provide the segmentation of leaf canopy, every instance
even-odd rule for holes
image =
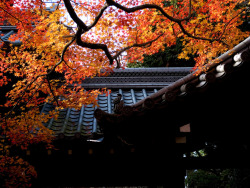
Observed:
[[[79,109],[83,105],[92,103],[96,104],[96,97],[105,90],[86,91],[81,86],[82,81],[87,77],[101,75],[100,69],[112,69],[116,67],[125,67],[127,62],[134,62],[143,61],[144,54],[149,55],[162,51],[167,47],[175,45],[177,40],[182,39],[183,49],[177,58],[188,59],[190,54],[196,54],[196,67],[200,67],[209,62],[215,57],[236,45],[245,38],[249,36],[249,32],[240,30],[243,20],[249,15],[248,8],[248,1],[242,0],[146,0],[142,1],[128,0],[62,0],[51,3],[40,0],[0,0],[0,26],[15,26],[18,31],[7,40],[3,40],[3,33],[1,33],[0,50],[0,87],[5,96],[1,101],[1,108],[0,133],[1,138],[0,147],[0,160],[9,165],[0,165],[0,175],[6,172],[6,167],[24,163],[22,160],[10,155],[9,148],[16,146],[26,149],[30,144],[44,142],[50,145],[53,139],[53,133],[42,125],[49,119],[57,117],[56,110],[67,107]],[[39,114],[39,107],[46,102],[51,102],[57,106],[55,111],[50,114]],[[21,168],[29,168],[27,176],[35,175],[34,169],[26,164]],[[30,178],[26,178],[24,186],[29,186]],[[14,41],[21,41],[21,46],[16,46]],[[20,172],[17,176],[24,176]]]

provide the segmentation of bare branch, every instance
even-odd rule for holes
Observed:
[[[101,9],[99,13],[96,17],[93,23],[89,26],[88,25],[88,29],[90,29],[95,26],[103,14],[105,10],[109,7],[106,3]]]
[[[90,29],[96,25],[106,9],[110,6],[106,4],[101,8],[101,9],[99,13],[95,18],[93,23],[89,26],[86,25],[77,15],[73,7],[72,6],[70,1],[74,2],[76,5],[77,4],[79,3],[75,3],[74,1],[70,0],[64,0],[65,6],[66,7],[68,12],[69,12],[70,16],[75,22],[78,26],[79,27],[85,31],[83,32],[86,32],[90,30]],[[84,7],[84,9],[85,9],[89,11],[91,10],[89,10]]]
[[[116,67],[117,69],[121,68],[120,65],[120,61],[119,56],[115,59],[116,61],[116,65],[117,63]]]
[[[96,17],[94,21],[89,27],[77,16],[75,11],[70,2],[70,0],[64,0],[65,5],[71,17],[75,22],[77,24],[78,28],[76,35],[76,41],[79,46],[88,48],[93,49],[102,49],[105,53],[109,60],[111,65],[113,64],[113,59],[108,49],[107,45],[103,44],[86,43],[81,40],[81,35],[89,30],[96,25],[106,9],[108,8],[108,5],[106,4],[103,6],[99,13]],[[59,61],[58,63],[60,63]],[[61,60],[62,62],[62,59]]]
[[[187,32],[181,23],[178,23],[178,25],[179,25],[181,29],[184,34],[191,38],[202,40],[204,40],[212,42],[216,40],[217,39],[211,39],[202,37],[198,37],[191,34]]]
[[[58,65],[60,65],[64,60],[64,55],[69,46],[75,41],[76,37],[74,35],[72,39],[69,43],[67,43],[62,52],[60,59],[60,61],[56,63],[53,67],[47,74],[43,75],[40,76],[46,76],[52,73],[53,71],[54,73],[54,71]]]
[[[85,25],[82,21],[76,14],[70,2],[70,0],[64,0],[65,5],[72,19],[76,22],[78,26],[78,30],[76,34],[76,41],[79,46],[88,48],[93,49],[102,49],[105,53],[109,60],[111,65],[113,64],[113,60],[117,58],[121,53],[133,47],[141,47],[150,44],[158,39],[153,40],[146,43],[140,44],[136,44],[124,48],[119,52],[112,58],[112,57],[107,47],[107,45],[103,44],[86,43],[81,40],[81,34],[89,30],[96,25],[106,9],[110,6],[114,6],[128,13],[137,12],[135,11],[146,9],[156,9],[160,11],[165,17],[179,25],[183,33],[189,37],[196,39],[202,40],[206,40],[211,42],[216,41],[218,41],[218,39],[211,39],[202,37],[198,37],[191,34],[186,31],[181,22],[184,21],[188,21],[191,17],[191,11],[192,7],[191,0],[189,2],[189,14],[186,18],[180,19],[175,18],[166,13],[160,6],[153,4],[146,4],[129,8],[123,6],[116,2],[112,0],[106,0],[107,4],[104,5],[97,16],[94,21],[89,27]]]
[[[162,35],[163,37],[163,34],[160,35],[156,38],[150,41],[144,43],[138,44],[137,43],[130,46],[126,47],[122,49],[113,56],[113,59],[115,59],[117,63],[117,64],[116,68],[120,68],[120,60],[118,60],[119,56],[124,52],[130,49],[130,48],[137,47],[148,47],[152,45],[152,43],[159,39]]]
[[[79,27],[85,31],[88,31],[88,27],[86,25],[77,15],[73,7],[72,6],[71,2],[69,1],[71,0],[63,0],[66,8],[70,16],[78,26]]]
[[[54,100],[57,104],[58,107],[59,105],[59,103],[55,95],[54,94],[54,93],[51,86],[49,77],[47,75],[46,81],[47,79],[49,89],[52,95]]]
[[[103,44],[96,43],[98,44],[84,42],[81,40],[81,36],[82,32],[81,33],[81,28],[78,28],[78,30],[76,34],[76,42],[79,46],[93,49],[100,49],[104,51],[110,62],[110,65],[114,64],[113,63],[113,59],[108,49],[107,45]]]
[[[211,42],[217,41],[220,42],[226,46],[229,46],[227,43],[221,40],[221,37],[217,38],[207,38],[195,36],[186,31],[182,24],[180,23],[177,24],[180,26],[180,27],[183,33],[189,37],[195,39],[199,40],[203,40]]]
[[[20,19],[19,19],[4,9],[5,8],[0,7],[0,9],[7,13],[8,14],[19,22],[21,22],[23,26],[23,23]]]
[[[152,45],[152,43],[159,39],[162,35],[163,37],[163,34],[160,35],[154,39],[150,41],[144,43],[138,44],[137,43],[130,46],[128,46],[122,49],[117,53],[115,54],[117,55],[113,56],[113,59],[115,59],[119,56],[124,52],[130,49],[130,48],[137,47],[143,47],[147,46],[148,47]]]
[[[227,26],[237,17],[245,11],[248,11],[249,9],[249,7],[247,7],[246,10],[244,9],[239,13],[237,14],[228,21],[225,25],[223,31],[220,36],[219,39],[221,39],[225,33]]]
[[[71,2],[79,6],[83,9],[89,12],[89,14],[90,12],[93,17],[95,17],[93,15],[95,14],[89,9],[83,6],[82,7],[82,3],[76,2],[74,0],[70,0]],[[86,4],[90,6],[92,5]]]
[[[43,80],[40,85],[38,85],[36,90],[35,90],[31,96],[30,98],[29,96],[29,100],[26,102],[25,106],[26,105],[33,99],[34,95],[38,92],[39,88],[41,88],[41,87],[45,81],[46,80]]]

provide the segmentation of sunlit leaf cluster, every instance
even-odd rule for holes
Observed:
[[[7,188],[14,181],[11,177],[18,177],[20,181],[28,182],[30,178],[20,180],[24,176],[17,164],[28,169],[29,175],[35,175],[33,168],[19,158],[10,155],[10,151],[13,146],[27,149],[29,145],[41,142],[51,145],[53,138],[53,133],[42,125],[51,118],[56,118],[58,109],[71,108],[80,109],[82,105],[92,104],[97,105],[97,95],[108,91],[104,90],[89,91],[82,87],[82,83],[85,78],[101,75],[101,69],[112,69],[116,67],[125,67],[127,62],[142,62],[145,56],[156,53],[176,44],[178,40],[182,39],[183,49],[177,58],[188,59],[192,53],[196,55],[196,66],[201,67],[212,60],[220,54],[233,47],[248,36],[250,32],[242,32],[239,27],[248,15],[248,1],[240,0],[146,0],[68,0],[56,1],[48,7],[44,0],[0,0],[0,25],[11,25],[16,27],[17,32],[10,37],[7,42],[0,40],[0,86],[4,92],[2,97],[6,99],[0,104],[3,111],[0,117],[0,158],[1,162],[0,169],[0,175],[7,173],[6,169],[8,165],[10,177],[6,183]],[[56,105],[55,111],[50,114],[40,114],[41,107],[46,101]],[[16,40],[21,42],[20,46],[13,45]]]

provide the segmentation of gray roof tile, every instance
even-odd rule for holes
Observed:
[[[43,124],[47,127],[54,131],[55,135],[62,133],[66,136],[70,137],[75,135],[76,133],[80,133],[84,137],[88,137],[95,133],[100,132],[99,127],[95,118],[94,117],[94,110],[97,108],[92,105],[85,105],[80,110],[70,109],[65,109],[59,110],[59,115],[57,119],[52,119],[48,122]],[[113,101],[116,97],[118,93],[122,93],[123,99],[125,105],[132,105],[157,91],[153,89],[139,89],[119,90],[111,90],[110,96],[102,95],[98,95],[98,108],[104,111],[109,113],[113,113],[113,108],[114,106]],[[41,113],[47,113],[50,111],[55,109],[53,105],[47,102],[42,109]]]
[[[95,109],[99,108],[104,111],[108,113],[113,113],[114,106],[113,101],[117,96],[118,93],[122,94],[122,99],[125,105],[132,105],[145,98],[157,92],[161,88],[174,82],[180,78],[190,73],[191,68],[180,68],[151,68],[116,70],[107,77],[96,77],[92,79],[86,79],[82,85],[86,89],[97,88],[101,88],[105,85],[112,92],[107,96],[106,94],[102,94],[98,96],[98,107],[96,107],[91,104],[84,106],[79,110],[73,109],[67,109],[59,110],[59,115],[57,120],[53,119],[46,123],[44,125],[54,131],[55,135],[62,134],[65,136],[70,137],[74,136],[76,133],[81,135],[83,137],[88,137],[95,133],[101,133],[101,131],[94,116]],[[42,109],[41,113],[47,113],[55,108],[52,104],[46,103]]]

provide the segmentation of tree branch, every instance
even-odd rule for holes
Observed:
[[[42,74],[37,76],[28,84],[26,86],[21,94],[21,96],[17,101],[16,103],[12,108],[5,116],[4,118],[5,118],[11,115],[13,111],[14,111],[21,101],[25,94],[28,90],[31,85],[36,82],[37,79],[41,77],[47,77],[55,71],[56,67],[60,65],[64,60],[64,58],[63,58],[66,51],[70,45],[74,42],[75,38],[74,36],[73,39],[68,43],[67,43],[62,52],[60,61],[54,65],[52,69],[46,74]],[[2,118],[0,119],[1,121],[2,119]]]
[[[103,14],[105,10],[109,7],[106,3],[101,9],[99,13],[96,17],[93,23],[89,26],[88,25],[88,30],[89,30],[96,25],[99,20]]]
[[[139,10],[148,9],[155,9],[159,10],[162,14],[163,15],[170,20],[178,24],[183,33],[189,37],[195,39],[201,40],[205,40],[211,42],[218,41],[224,43],[222,44],[229,46],[219,38],[217,38],[213,39],[209,38],[195,36],[191,34],[186,31],[182,24],[183,21],[187,21],[191,18],[191,14],[192,6],[191,0],[189,2],[189,12],[188,16],[182,19],[178,19],[171,16],[164,11],[160,6],[152,4],[146,4],[130,8],[125,7],[117,3],[113,0],[106,0],[109,6],[114,6],[128,13],[135,12]]]
[[[213,38],[207,38],[195,36],[187,32],[181,23],[178,22],[177,24],[178,24],[184,34],[191,38],[199,40],[203,40],[211,42],[217,41],[220,42],[226,46],[230,46],[228,44],[221,40],[221,37],[212,39]]]
[[[46,80],[43,80],[40,85],[38,85],[37,89],[34,91],[31,97],[28,98],[30,99],[26,102],[25,106],[26,105],[31,101],[34,96],[38,91],[41,86],[42,86],[45,81]]]
[[[126,47],[122,49],[118,52],[117,51],[116,55],[113,56],[113,59],[115,59],[119,56],[124,52],[127,50],[131,49],[129,48],[138,47],[144,47],[148,45],[150,45],[148,47],[152,45],[152,43],[159,39],[162,35],[163,37],[163,34],[160,35],[154,39],[150,41],[144,43],[138,44],[137,43],[130,46]]]
[[[124,11],[128,13],[136,12],[137,11],[147,9],[156,9],[161,12],[163,16],[164,16],[171,21],[172,21],[178,24],[180,28],[184,35],[186,35],[191,38],[199,40],[203,40],[211,42],[218,41],[222,43],[227,46],[228,46],[226,43],[221,40],[221,37],[217,38],[209,38],[201,37],[193,35],[187,31],[184,27],[182,23],[183,21],[187,21],[191,18],[192,6],[191,0],[189,0],[189,6],[188,4],[189,9],[188,16],[182,19],[178,19],[171,16],[164,11],[160,6],[153,4],[146,4],[137,6],[130,8],[125,7],[118,3],[117,3],[113,0],[106,0],[106,4],[102,7],[99,13],[94,20],[94,22],[89,26],[83,23],[83,21],[77,16],[75,11],[71,4],[70,0],[63,0],[68,11],[71,17],[75,22],[77,24],[78,28],[76,35],[76,41],[79,46],[92,49],[100,49],[104,51],[110,62],[110,65],[112,65],[114,60],[123,52],[133,47],[141,47],[152,44],[152,42],[156,41],[159,37],[163,35],[163,34],[159,36],[155,39],[151,41],[145,43],[139,44],[135,44],[124,48],[114,56],[112,57],[108,49],[107,45],[98,43],[97,44],[84,42],[81,39],[81,35],[89,30],[97,24],[106,9],[110,6],[115,6],[115,7]]]
[[[118,60],[118,57],[124,52],[130,49],[130,48],[137,47],[143,47],[147,46],[148,47],[152,45],[152,43],[159,39],[162,35],[163,37],[163,34],[160,35],[154,39],[150,41],[144,43],[138,44],[137,43],[130,46],[128,46],[122,49],[113,56],[113,59],[115,59],[117,63],[117,67],[115,68],[120,68],[120,60]]]
[[[107,45],[103,44],[98,44],[83,42],[81,39],[81,35],[89,30],[96,25],[106,9],[108,8],[108,5],[106,4],[103,6],[99,13],[96,17],[93,23],[89,26],[88,26],[77,16],[75,11],[71,4],[70,0],[63,0],[65,4],[65,6],[70,15],[70,17],[74,20],[78,27],[78,29],[75,36],[76,38],[76,42],[79,46],[88,48],[93,49],[102,49],[105,53],[109,60],[111,66],[113,63],[113,59],[108,49]]]
[[[77,15],[73,7],[72,6],[71,2],[69,1],[71,0],[63,0],[66,8],[70,16],[73,20],[78,26],[79,27],[85,31],[85,32],[88,31],[88,27],[86,25]]]
[[[62,52],[60,59],[60,61],[56,63],[53,67],[47,74],[43,75],[40,76],[46,76],[50,74],[55,71],[56,67],[60,65],[64,60],[64,55],[69,46],[75,41],[76,37],[77,36],[73,36],[72,40],[68,43],[67,43]],[[68,67],[67,63],[66,64]]]
[[[76,35],[76,42],[79,46],[93,49],[100,49],[104,51],[110,62],[110,65],[114,64],[113,63],[113,59],[108,49],[107,45],[103,44],[96,43],[98,44],[83,42],[81,39],[81,35],[82,33],[81,28],[78,28]]]
[[[191,17],[191,13],[192,5],[191,0],[189,2],[189,12],[188,16],[182,19],[178,19],[171,16],[164,11],[160,6],[153,4],[146,4],[137,6],[130,8],[125,7],[117,3],[113,0],[106,0],[106,3],[102,8],[99,13],[96,17],[94,21],[90,26],[86,26],[82,21],[76,14],[70,2],[70,0],[64,0],[65,5],[71,17],[75,22],[78,26],[78,30],[76,34],[76,41],[79,46],[88,48],[93,49],[102,49],[105,53],[109,60],[111,65],[113,64],[113,60],[117,58],[121,53],[133,47],[141,47],[150,44],[150,45],[159,38],[158,37],[154,40],[141,44],[135,44],[131,46],[127,47],[124,48],[113,57],[111,55],[106,44],[98,44],[83,42],[81,39],[81,35],[85,32],[86,32],[96,25],[106,9],[110,6],[114,6],[128,13],[137,12],[135,11],[146,9],[156,9],[160,11],[165,17],[179,25],[183,33],[189,37],[196,39],[202,40],[206,40],[212,42],[217,40],[218,42],[218,39],[211,39],[202,37],[198,37],[191,34],[186,31],[181,22],[184,21],[188,21]]]
[[[19,19],[4,9],[5,8],[0,7],[0,9],[7,13],[8,14],[19,22],[21,22],[22,26],[23,24],[23,22]]]
[[[95,18],[93,23],[89,26],[86,25],[77,15],[73,7],[72,6],[71,2],[70,1],[72,0],[63,0],[66,8],[70,16],[77,25],[79,27],[85,32],[89,31],[90,29],[96,25],[103,14],[104,12],[109,6],[106,4],[102,7],[99,13]]]
[[[54,94],[54,93],[51,86],[49,77],[47,75],[46,79],[48,83],[49,89],[52,95],[54,100],[57,104],[58,107],[59,105],[59,103],[55,95]]]
[[[223,31],[219,37],[219,39],[221,39],[225,33],[227,26],[237,17],[245,11],[248,11],[249,9],[249,7],[247,7],[246,10],[244,9],[229,20],[225,25]]]
[[[192,38],[200,40],[204,40],[212,42],[216,40],[215,39],[211,39],[202,37],[198,37],[191,34],[186,31],[182,24],[178,22],[178,24],[184,34],[191,38]]]
[[[182,19],[178,19],[171,16],[164,11],[160,6],[153,4],[146,4],[137,6],[130,8],[125,7],[116,2],[112,0],[106,0],[107,4],[110,6],[114,6],[128,13],[137,12],[135,11],[146,9],[155,9],[159,10],[162,14],[170,20],[174,22],[181,22],[186,20],[186,21],[190,19],[191,17],[191,0],[189,2],[189,15],[186,17]]]

